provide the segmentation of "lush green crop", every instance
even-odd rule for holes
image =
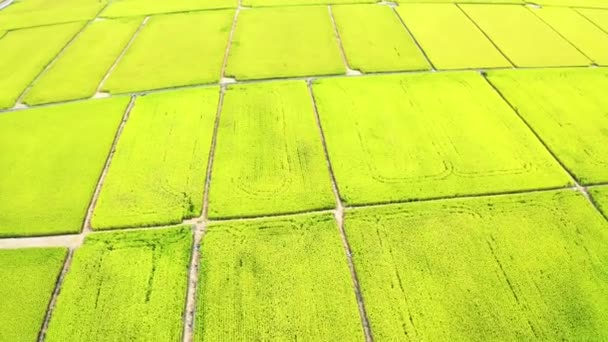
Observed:
[[[91,23],[57,61],[37,82],[25,97],[24,102],[28,104],[36,104],[86,98],[94,95],[99,84],[108,70],[129,41],[141,22],[141,18],[124,20],[105,20]]]
[[[240,12],[229,56],[226,74],[237,79],[274,78],[279,77],[336,74],[343,74],[345,70],[327,6],[310,6],[308,7],[294,7],[270,8],[247,10]]]
[[[608,248],[608,224],[579,192],[566,191],[450,200],[389,206],[348,211],[346,215],[346,231],[353,250],[353,258],[375,340],[481,341],[544,340],[598,341],[608,339]]]
[[[389,6],[370,5],[348,5],[332,7],[333,13],[347,59],[351,68],[365,72],[376,71],[411,70],[431,69],[424,56],[398,18]]]
[[[571,8],[549,7],[545,7],[541,9],[534,10],[536,14],[564,37],[578,48],[595,63],[599,65],[608,65],[608,35],[584,17]]]
[[[72,103],[64,105],[42,107],[8,113],[0,115],[0,189],[0,236],[16,236],[70,233],[78,232],[82,226],[84,218],[128,101],[126,97]]]
[[[305,83],[301,81],[295,82],[277,82],[248,85],[239,85],[228,88],[223,106],[217,140],[210,191],[210,217],[238,217],[303,211],[311,209],[330,208],[335,206],[330,180],[319,131],[316,123],[312,105]]]
[[[603,186],[601,187],[597,187],[589,188],[589,192],[592,196],[594,201],[607,219],[608,219],[608,186]]]
[[[608,3],[604,0],[535,0],[534,4],[535,3],[540,5],[557,6],[563,6],[572,7],[574,6],[584,8],[604,8],[608,9]]]
[[[181,12],[205,9],[235,8],[237,5],[237,0],[208,0],[204,1],[196,0],[183,0],[161,1],[137,0],[122,0],[118,1],[113,1],[102,13],[102,17],[121,17],[158,14],[162,13]]]
[[[192,234],[188,226],[179,228],[155,229],[133,232],[97,233],[87,236],[84,245],[75,252],[73,260],[57,300],[46,336],[46,341],[181,341],[183,326],[183,314],[187,289],[188,269],[191,254]]]
[[[212,11],[155,16],[150,19],[111,74],[103,87],[106,91],[117,93],[215,82],[219,80],[226,46],[234,14],[232,10]]]
[[[21,94],[34,79],[82,27],[85,23],[73,23],[41,27],[8,32],[0,41],[0,91],[0,109],[5,109],[13,106]]]
[[[203,240],[195,336],[196,341],[268,341],[273,340],[284,341],[293,340],[316,341],[352,341],[363,340],[362,330],[345,254],[335,222],[330,214],[322,215],[305,215],[279,219],[252,220],[211,225]]]
[[[60,273],[67,250],[59,248],[42,249],[0,250],[0,297],[2,301],[0,308],[0,340],[16,342],[23,341],[36,341],[44,319],[47,308],[55,287],[56,281]]]
[[[107,228],[178,223],[184,219],[200,215],[203,198],[203,190],[206,177],[206,170],[220,90],[216,87],[153,94],[138,98],[119,141],[92,218],[92,227],[97,228]]]
[[[605,93],[608,88],[608,70],[599,69],[570,69],[528,70],[505,72],[493,72],[489,74],[489,79],[532,127],[562,163],[572,172],[580,183],[589,184],[608,181],[608,134],[606,130],[608,123],[608,98]]]
[[[317,80],[314,89],[330,158],[343,199],[350,204],[383,202],[533,189],[563,186],[569,183],[568,176],[517,116],[499,96],[478,74],[471,72],[380,76]]]
[[[396,9],[435,67],[439,69],[484,68],[491,67],[507,67],[512,66],[506,59],[456,5],[452,4],[403,4]]]
[[[605,32],[608,33],[608,11],[604,10],[589,9],[585,9],[581,8],[576,10],[590,20]],[[608,9],[608,5],[606,5],[606,2],[602,1],[602,2]]]
[[[256,7],[269,6],[282,6],[305,5],[314,5],[329,4],[352,3],[374,3],[374,0],[242,0],[244,6],[252,6]]]
[[[573,46],[550,27],[543,22],[524,6],[502,5],[487,5],[460,5],[463,10],[472,18],[507,57],[518,67],[561,66],[587,65],[591,62]]]
[[[54,24],[88,20],[93,19],[96,15],[106,4],[107,0],[55,0],[51,1],[45,0],[25,0],[21,1],[15,1],[11,5],[0,11],[0,30],[5,29],[16,29]],[[41,28],[40,32],[45,31]]]

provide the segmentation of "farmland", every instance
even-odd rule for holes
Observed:
[[[137,341],[149,341],[150,339],[173,340],[180,336],[182,329],[181,314],[184,304],[184,294],[187,282],[186,275],[192,241],[191,230],[186,227],[153,230],[142,232],[130,232],[100,233],[89,235],[80,249],[74,253],[73,261],[65,279],[62,291],[58,298],[46,337],[47,341],[98,341],[122,339]],[[114,317],[110,320],[100,320],[99,317]]]
[[[129,123],[125,127],[110,167],[92,219],[92,226],[97,229],[178,223],[184,219],[200,215],[206,167],[219,91],[216,87],[155,94],[137,99],[130,115]],[[146,153],[152,150],[156,152]]]
[[[0,264],[2,268],[0,275],[0,296],[2,296],[2,304],[0,308],[0,319],[3,323],[0,327],[0,340],[7,341],[31,341],[36,340],[46,312],[48,304],[55,287],[55,283],[61,270],[66,253],[66,249],[60,248],[40,249],[0,250]]]
[[[0,0],[0,341],[484,341],[608,341],[608,3],[603,0],[299,0]]]
[[[304,211],[314,209],[333,208],[335,203],[331,189],[330,177],[327,168],[311,102],[305,82],[287,82],[278,84],[250,85],[229,87],[224,101],[223,114],[218,134],[209,204],[211,217],[231,217],[263,215]]]
[[[285,340],[297,336],[305,336],[309,339],[360,340],[362,336],[357,315],[357,304],[350,290],[350,277],[339,234],[332,215],[304,215],[287,219],[269,219],[257,221],[211,225],[202,246],[201,284],[199,291],[199,308],[195,340]]]

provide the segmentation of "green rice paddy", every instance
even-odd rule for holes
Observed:
[[[84,218],[123,114],[129,98],[117,97],[110,99],[94,100],[25,110],[0,115],[0,205],[0,236],[24,236],[75,233],[79,232],[83,224]]]
[[[602,340],[608,336],[608,284],[606,280],[608,253],[605,247],[608,242],[608,223],[581,195],[571,191],[428,202],[349,211],[346,215],[346,232],[352,245],[354,261],[375,339],[380,340]]]
[[[310,97],[305,82],[287,82],[247,85],[229,87],[225,96],[218,133],[210,192],[209,207],[211,217],[237,217],[296,212],[317,209],[333,208],[335,204],[328,171]]]
[[[68,24],[11,31],[0,39],[0,76],[0,109],[5,109],[13,107],[20,96],[34,79],[80,29],[85,23],[73,23]]]
[[[547,7],[540,10],[535,11],[536,14],[581,51],[597,65],[608,65],[608,36],[598,27],[574,10],[569,8]]]
[[[493,45],[466,15],[455,4],[433,4],[413,3],[400,5],[396,10],[412,32],[434,66],[438,69],[491,68],[496,67],[511,67],[510,63]]]
[[[92,227],[97,229],[178,223],[184,219],[200,215],[203,198],[205,173],[216,113],[219,88],[210,88],[175,91],[150,95],[138,98],[117,147],[92,219]]]
[[[560,70],[537,70],[510,72],[490,72],[489,79],[515,108],[553,153],[568,169],[581,184],[594,184],[608,181],[608,150],[606,146],[608,135],[606,128],[608,121],[608,98],[603,95],[608,86],[608,73],[604,70],[591,70],[564,69]]]
[[[313,87],[326,140],[329,155],[343,199],[350,205],[489,193],[505,192],[566,186],[569,182],[566,174],[512,110],[484,80],[480,75],[471,72],[428,75],[403,75],[372,77],[329,79],[317,81]]]
[[[273,78],[293,76],[343,74],[345,70],[327,6],[311,6],[302,8],[294,7],[255,9],[241,11],[236,28],[228,60],[226,75],[240,80],[245,79]]]
[[[353,69],[365,72],[403,70],[428,70],[430,67],[421,52],[392,9],[387,6],[367,5],[346,5],[342,6],[333,6],[332,11],[349,66]]]
[[[139,25],[142,19],[130,19],[126,20],[106,20],[91,23],[65,52],[36,83],[24,98],[24,102],[30,105],[44,103],[87,98],[95,94],[98,86],[118,56],[125,47]]]
[[[101,17],[123,17],[149,15],[167,13],[192,11],[206,9],[213,9],[234,8],[238,5],[236,0],[213,0],[209,1],[189,0],[157,1],[135,0],[117,0],[110,3],[108,7],[101,13]]]
[[[519,67],[580,66],[591,64],[590,60],[539,18],[526,7],[509,5],[468,5],[459,5],[479,26],[515,66]]]
[[[222,63],[234,12],[229,10],[217,11],[173,14],[151,17],[147,23],[103,86],[103,90],[113,93],[122,93],[126,92],[215,82],[219,80]],[[196,56],[200,60],[206,62],[191,63],[192,56]]]
[[[202,245],[202,259],[195,340],[227,341],[244,340],[316,340],[349,341],[362,340],[363,334],[358,315],[357,306],[339,234],[333,218],[330,214],[297,216],[287,219],[270,219],[211,225]]]
[[[133,232],[97,233],[87,237],[82,247],[76,251],[56,304],[46,337],[46,341],[105,341],[114,340],[147,341],[153,340],[172,341],[178,340],[182,333],[182,316],[184,308],[188,265],[192,240],[192,233],[189,227],[184,227]]]
[[[56,281],[61,271],[67,250],[63,248],[0,250],[0,295],[2,299],[2,305],[0,305],[0,341],[36,341],[43,322],[48,305],[54,290]]]
[[[607,219],[608,219],[608,186],[601,186],[599,187],[594,187],[589,189],[589,193],[590,193],[594,201]]]
[[[451,341],[608,341],[608,2],[604,0],[457,0],[171,0],[0,0],[0,341]]]

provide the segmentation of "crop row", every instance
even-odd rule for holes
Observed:
[[[191,85],[216,83],[230,76],[239,80],[346,74],[348,68],[367,73],[371,72],[494,68],[608,65],[608,9],[549,7],[538,9],[517,5],[458,4],[403,4],[396,8],[374,4],[286,7],[243,9],[236,14],[232,9],[159,15],[147,18],[133,17],[70,23],[8,31],[0,40],[0,73],[12,75],[0,79],[0,109],[12,108],[18,101],[30,105],[88,98],[102,92],[115,94]],[[114,3],[121,6],[144,6],[138,2],[125,0]]]
[[[553,340],[602,340],[607,338],[608,285],[605,281],[608,261],[608,222],[576,191],[566,190],[539,193],[456,199],[346,210],[344,222],[371,330],[375,340]],[[194,341],[259,340],[364,340],[361,319],[338,227],[330,214],[302,215],[210,224],[202,241],[194,333]],[[45,341],[180,340],[184,329],[183,321],[192,244],[192,231],[186,227],[90,234],[74,253],[51,315]],[[65,251],[57,249],[0,250],[0,291],[2,295],[0,340],[29,341],[36,339]],[[606,205],[607,187],[595,189]]]
[[[608,86],[608,74],[603,68],[494,71],[482,76],[474,72],[431,73],[319,79],[309,86],[303,80],[230,85],[225,91],[214,86],[156,93],[136,98],[117,143],[92,216],[92,229],[102,229],[173,224],[201,215],[208,161],[212,155],[208,218],[250,217],[334,208],[335,204],[328,162],[333,170],[341,199],[348,206],[556,188],[607,183],[607,102],[604,91]],[[10,112],[0,116],[0,216],[0,236],[44,235],[79,232],[130,97],[116,96],[107,99],[91,100]],[[215,125],[217,129],[215,149],[211,151]]]

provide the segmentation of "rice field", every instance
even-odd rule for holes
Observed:
[[[55,0],[0,1],[0,341],[411,341],[602,341],[608,339],[608,68],[608,4],[602,0],[402,0],[394,2],[363,0]]]

